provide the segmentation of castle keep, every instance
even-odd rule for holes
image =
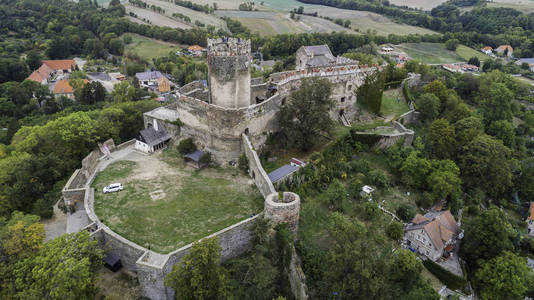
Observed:
[[[342,57],[334,57],[327,45],[301,47],[297,52],[297,70],[272,74],[267,80],[260,78],[250,78],[251,53],[250,41],[236,38],[208,39],[208,67],[209,71],[207,88],[200,82],[194,82],[179,88],[178,101],[144,114],[146,128],[156,119],[166,126],[166,131],[175,133],[174,140],[191,137],[201,150],[211,152],[215,160],[223,165],[234,164],[242,152],[242,134],[246,134],[255,147],[261,147],[269,134],[278,130],[277,114],[280,109],[290,98],[290,93],[298,89],[303,78],[320,77],[328,79],[333,85],[332,97],[336,104],[330,115],[335,120],[347,124],[354,120],[356,97],[353,91],[363,84],[366,76],[381,67],[375,66],[360,65],[355,61]],[[183,124],[180,129],[169,123],[179,119]]]

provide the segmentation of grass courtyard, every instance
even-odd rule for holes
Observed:
[[[112,163],[96,176],[93,186],[95,190],[95,212],[103,223],[122,236],[140,245],[161,253],[167,253],[245,219],[263,210],[263,198],[252,181],[237,170],[207,168],[200,171],[185,165],[177,151],[170,149],[158,154],[147,156],[133,152],[123,160]],[[118,181],[124,185],[124,190],[116,193],[103,194],[102,187]]]

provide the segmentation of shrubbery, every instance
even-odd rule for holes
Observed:
[[[194,143],[192,138],[188,138],[181,141],[180,142],[177,148],[177,149],[181,154],[185,155],[193,152],[197,149]]]
[[[453,290],[459,289],[463,289],[466,285],[466,279],[462,277],[458,276],[443,268],[436,263],[430,260],[425,260],[423,263],[424,266],[443,283],[449,288]]]

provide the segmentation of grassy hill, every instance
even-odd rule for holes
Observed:
[[[405,51],[408,55],[414,59],[416,59],[428,64],[439,64],[460,62],[464,62],[474,56],[478,57],[481,61],[488,59],[488,56],[464,45],[459,45],[456,51],[447,50],[444,44],[438,43],[406,43],[395,46],[399,49]]]
[[[177,45],[152,39],[138,35],[130,34],[132,38],[132,42],[125,47],[125,53],[135,53],[144,59],[150,61],[154,58],[167,55],[169,52],[178,50],[180,45]]]

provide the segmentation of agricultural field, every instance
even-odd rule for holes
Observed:
[[[437,34],[437,32],[420,27],[396,23],[392,20],[384,16],[375,13],[363,11],[348,10],[324,6],[320,6],[312,8],[305,8],[304,11],[310,13],[317,12],[319,16],[329,17],[333,19],[341,18],[342,20],[351,20],[351,28],[360,32],[366,32],[367,30],[376,31],[377,34],[386,35],[393,33],[396,34]]]
[[[398,6],[406,6],[412,8],[416,8],[429,11],[430,10],[435,7],[447,1],[448,0],[391,0],[390,2]]]
[[[170,51],[175,51],[179,49],[181,45],[161,41],[141,36],[140,35],[130,34],[132,38],[132,42],[125,47],[125,53],[136,53],[140,57],[148,61],[152,61],[152,58],[168,55]]]
[[[468,61],[469,59],[473,57],[477,57],[480,61],[484,61],[492,58],[489,57],[489,56],[481,52],[463,45],[459,45],[456,50],[456,54],[461,57],[464,61]]]
[[[193,25],[197,21],[207,25],[211,25],[217,28],[221,28],[227,30],[226,24],[223,20],[212,14],[208,14],[190,9],[180,6],[176,5],[173,3],[164,1],[152,0],[142,0],[150,5],[155,5],[160,7],[165,10],[165,15],[171,18],[174,13],[180,13],[190,18]]]
[[[436,43],[406,43],[404,44],[396,45],[395,47],[407,53],[411,58],[416,59],[428,64],[440,64],[462,62],[466,61],[471,57],[476,56],[483,61],[489,57],[475,50],[462,45],[461,44],[455,52],[446,49],[444,44]]]
[[[92,186],[95,188],[95,211],[101,221],[110,227],[113,231],[138,244],[161,253],[167,253],[216,232],[262,211],[263,207],[263,198],[250,178],[237,169],[213,169],[209,168],[198,170],[186,165],[177,150],[168,149],[161,153],[148,156],[133,152],[127,155],[124,160],[115,162],[98,174]],[[114,182],[120,182],[125,186],[123,191],[106,194],[102,194],[102,187]]]
[[[526,14],[529,14],[534,12],[534,1],[530,0],[500,0],[496,1],[487,3],[488,8],[489,7],[497,7],[512,8],[522,12]]]
[[[248,28],[253,32],[257,32],[261,35],[269,35],[285,33],[297,33],[304,32],[304,29],[300,28],[299,24],[287,17],[287,14],[273,11],[216,11],[216,15],[223,17],[229,17],[242,23],[242,25]]]
[[[150,20],[150,24],[160,26],[164,26],[172,28],[188,29],[193,27],[186,23],[160,14],[148,9],[144,9],[127,4],[125,4],[126,12],[128,13],[132,12],[136,14],[139,18],[128,17],[130,20],[138,23],[142,23],[147,24],[141,20],[143,19]]]

